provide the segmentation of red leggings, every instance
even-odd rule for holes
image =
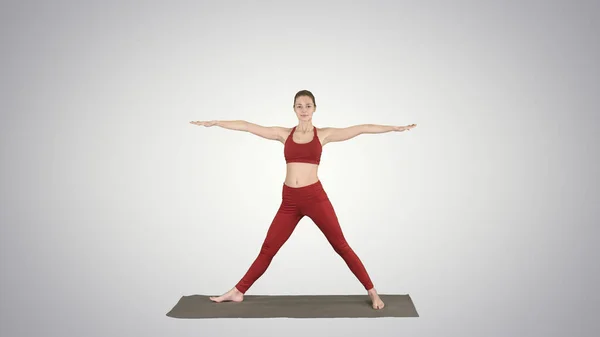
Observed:
[[[345,239],[339,224],[337,217],[330,201],[320,181],[310,185],[298,188],[293,188],[283,184],[282,202],[269,228],[259,254],[246,273],[235,287],[244,294],[252,285],[267,269],[275,255],[291,235],[299,221],[306,215],[318,226],[334,249],[342,258],[367,291],[374,287],[365,267]]]

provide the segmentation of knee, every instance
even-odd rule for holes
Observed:
[[[342,256],[352,252],[352,250],[348,243],[344,240],[342,241],[340,241],[332,243],[333,249],[334,247],[335,252]]]
[[[260,251],[259,255],[265,257],[269,259],[272,259],[276,253],[277,251],[278,250],[274,247],[268,244],[263,244],[260,250]]]

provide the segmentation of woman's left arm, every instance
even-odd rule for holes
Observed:
[[[409,130],[417,126],[414,124],[403,126],[379,125],[375,124],[362,124],[343,128],[336,128],[330,127],[322,129],[323,135],[323,145],[330,142],[338,142],[348,140],[362,134],[377,134],[391,132],[400,132]]]

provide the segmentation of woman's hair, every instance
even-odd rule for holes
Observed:
[[[297,98],[301,96],[307,96],[311,98],[315,107],[316,107],[316,103],[314,95],[309,91],[307,90],[302,90],[297,93],[296,94],[294,98],[294,106]]]

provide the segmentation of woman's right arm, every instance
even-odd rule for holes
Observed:
[[[215,125],[226,129],[240,131],[248,132],[266,139],[279,141],[283,143],[285,140],[287,133],[289,133],[287,129],[283,127],[274,126],[270,127],[263,126],[242,120],[230,120],[228,121],[209,121],[201,122],[203,121],[190,122],[193,124],[207,126],[205,127],[215,126]]]

